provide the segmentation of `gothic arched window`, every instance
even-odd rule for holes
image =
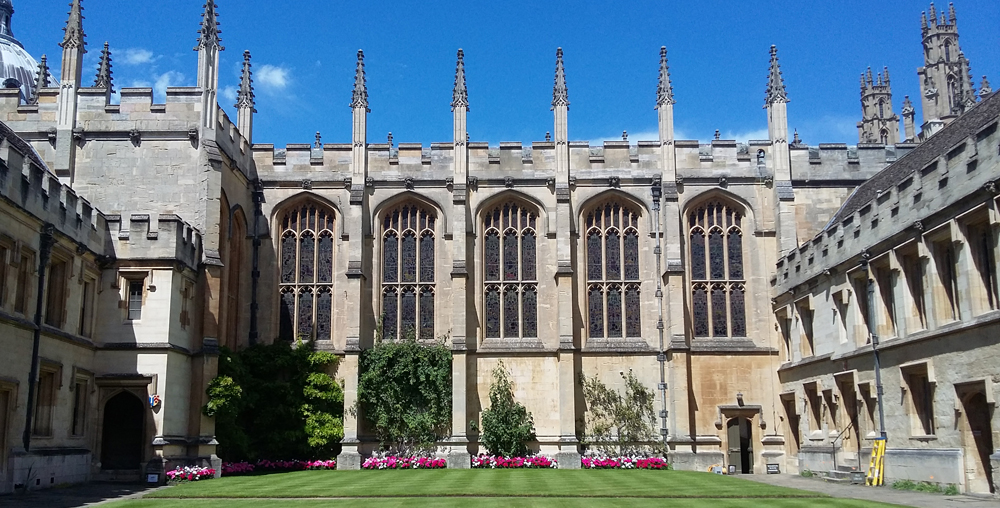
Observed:
[[[332,298],[334,263],[334,214],[323,206],[312,203],[306,203],[285,213],[281,221],[280,247],[279,302],[280,338],[284,340],[304,339],[331,340],[333,322],[332,309]]]
[[[884,101],[880,100],[879,99],[878,105],[879,113],[879,117],[880,119],[885,117],[884,112]]]
[[[537,338],[537,322],[536,213],[517,203],[508,202],[487,212],[484,218],[484,293],[485,321],[484,326],[486,338]]]
[[[712,201],[698,207],[689,214],[690,268],[692,287],[692,316],[695,337],[746,337],[745,301],[746,280],[744,267],[742,214],[730,205],[719,201]]]
[[[626,206],[613,202],[597,206],[586,217],[587,302],[588,332],[589,338],[641,337],[640,314],[639,251],[638,214]]]
[[[946,41],[944,48],[945,52],[945,61],[950,63],[951,61],[951,45],[950,41]]]
[[[434,339],[435,271],[435,214],[411,204],[398,207],[384,214],[382,228],[382,337],[391,340],[407,337],[411,333],[421,339]]]

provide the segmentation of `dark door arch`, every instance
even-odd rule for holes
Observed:
[[[729,460],[729,464],[736,467],[737,472],[744,474],[753,474],[753,433],[750,418],[740,417],[729,419],[727,425]]]
[[[986,493],[982,487],[986,487],[990,493],[996,492],[996,485],[993,477],[994,473],[990,456],[994,450],[991,407],[984,392],[978,391],[965,397],[963,403],[966,416],[967,431],[966,442],[966,452],[974,462],[975,476],[979,476],[978,481],[974,481],[974,478],[967,478],[967,483],[973,488],[973,492]]]
[[[101,469],[106,470],[140,470],[143,457],[144,431],[144,420],[145,406],[139,398],[129,392],[121,392],[106,402],[104,409],[101,451]]]

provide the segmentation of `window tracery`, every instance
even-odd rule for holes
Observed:
[[[332,292],[334,260],[334,247],[333,242],[334,214],[323,206],[308,202],[285,213],[281,220],[279,284],[279,338],[290,341],[299,338],[322,340],[330,340],[332,336]]]
[[[697,208],[689,214],[690,268],[693,330],[696,337],[722,337],[746,337],[745,297],[745,280],[742,225],[743,215],[731,205],[720,201],[711,201]]]
[[[401,339],[412,333],[418,338],[426,340],[434,338],[435,251],[435,230],[436,214],[413,204],[406,204],[386,212],[382,221],[382,337],[388,339]]]
[[[536,248],[537,240],[537,213],[516,202],[507,202],[487,212],[484,217],[483,233],[484,237],[484,329],[486,338],[537,338],[537,273]]]
[[[615,201],[596,206],[585,218],[586,239],[588,335],[592,338],[641,337],[639,287],[639,251],[638,212]]]

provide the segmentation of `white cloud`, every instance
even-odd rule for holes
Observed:
[[[266,64],[257,69],[254,76],[255,82],[265,90],[274,92],[284,90],[288,85],[290,81],[289,70],[283,67]]]
[[[165,101],[166,94],[166,90],[168,87],[175,86],[184,81],[184,75],[176,71],[168,71],[158,76],[154,84],[153,83],[154,97],[158,100]]]
[[[634,144],[637,141],[659,141],[659,130],[647,130],[634,132],[628,131],[628,140]],[[622,141],[621,133],[617,135],[600,137],[590,140],[592,145],[598,145],[606,141]],[[684,131],[675,129],[675,133],[674,138],[678,140],[684,140],[689,139]]]
[[[238,89],[234,86],[227,86],[222,89],[220,95],[224,99],[229,103],[235,103],[237,99],[237,93]]]
[[[741,142],[745,142],[749,140],[765,140],[769,139],[769,134],[767,128],[754,130],[736,132],[730,131],[726,131],[721,134],[721,139],[734,140]]]
[[[151,63],[160,58],[154,55],[151,51],[140,48],[129,48],[124,51],[124,63],[128,65],[138,65]]]

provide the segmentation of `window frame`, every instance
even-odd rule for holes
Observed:
[[[584,227],[582,242],[584,265],[583,271],[584,303],[586,325],[585,332],[589,340],[633,340],[642,338],[642,301],[641,242],[640,223],[642,219],[642,208],[621,199],[611,198],[599,202],[589,208],[582,221]],[[595,318],[592,297],[594,291],[600,294],[600,333],[596,333]],[[629,275],[630,268],[626,265],[630,255],[629,236],[634,237],[634,275]],[[614,316],[609,295],[616,290],[619,295],[619,312]],[[612,254],[617,257],[617,277],[609,273],[609,261]],[[591,238],[598,238],[600,256],[591,256]],[[639,305],[630,306],[628,302],[631,295],[639,298]],[[618,235],[613,244],[608,241],[611,234]],[[599,267],[600,274],[591,274],[593,267]],[[611,322],[613,316],[618,318],[616,323]],[[596,264],[593,257],[599,257]]]
[[[34,275],[37,275],[37,267],[35,264],[35,252],[27,247],[22,245],[15,254],[19,261],[17,267],[15,286],[14,311],[27,317],[31,309],[30,301],[33,296],[34,290],[31,283]]]
[[[337,229],[340,218],[336,209],[317,199],[303,199],[283,207],[275,214],[277,265],[275,284],[277,294],[276,303],[277,329],[279,340],[292,341],[300,339],[333,340],[335,327],[334,298],[338,273]],[[323,238],[329,238],[330,246],[329,282],[320,282],[320,243]],[[311,282],[303,281],[302,249],[303,239],[307,233],[312,240],[312,270],[309,275]],[[326,325],[329,337],[318,337],[320,302],[322,295],[328,295],[330,320]],[[294,240],[294,265],[291,269],[291,281],[286,281],[284,242],[290,235]],[[308,330],[303,330],[300,313],[304,302],[309,302],[311,316]],[[286,329],[283,307],[288,294],[294,295],[291,304],[290,329]],[[312,298],[304,298],[309,293]]]
[[[0,431],[0,472],[6,472],[8,466],[9,440],[9,436],[12,425],[11,419],[17,415],[16,411],[18,400],[19,385],[16,381],[10,380],[0,379],[0,394],[6,394],[7,398],[7,402],[6,407],[0,406]]]
[[[15,249],[14,250],[15,243],[4,236],[0,236],[0,309],[7,307],[9,300],[7,293],[8,289],[7,280],[10,274],[12,265],[11,262]]]
[[[377,224],[380,229],[377,248],[379,254],[377,262],[380,327],[379,332],[384,340],[400,340],[408,337],[409,331],[403,328],[403,294],[412,291],[414,300],[413,335],[419,340],[434,340],[438,315],[437,308],[437,281],[438,277],[437,262],[439,251],[437,227],[441,219],[438,209],[415,200],[405,200],[386,208],[379,214]],[[412,232],[414,262],[413,280],[404,280],[407,271],[404,265],[404,240]],[[387,266],[388,240],[395,235],[395,255],[394,280],[386,280],[390,270]],[[395,316],[392,320],[394,331],[391,335],[385,328],[387,307],[391,297],[395,302]],[[431,248],[430,259],[426,264],[424,257],[425,240],[429,238]],[[425,322],[425,296],[429,296],[430,311],[429,326]]]
[[[70,424],[68,431],[69,437],[74,439],[85,438],[89,427],[91,386],[92,386],[93,375],[88,371],[74,367],[73,383],[70,390],[73,394],[73,403]],[[81,386],[83,390],[81,394]]]
[[[931,439],[936,438],[936,429],[937,419],[934,412],[935,403],[934,399],[937,386],[932,365],[926,361],[917,362],[901,365],[899,371],[902,386],[906,391],[906,408],[910,421],[910,436],[917,439],[926,438]]]
[[[62,364],[41,359],[39,363],[39,368],[34,401],[31,435],[36,438],[46,439],[55,438],[53,421],[58,405],[59,392],[62,387]],[[47,393],[44,389],[43,378],[51,379],[52,383]]]
[[[710,340],[745,339],[752,335],[747,317],[750,313],[747,296],[749,289],[747,245],[751,235],[747,228],[753,224],[746,212],[745,207],[723,197],[711,197],[686,208],[685,216],[687,247],[685,251],[687,256],[686,271],[688,278],[688,294],[692,303],[688,310],[692,325],[693,336],[698,339]],[[722,240],[721,249],[723,260],[721,277],[716,277],[712,270],[712,234],[719,231]],[[716,333],[715,314],[719,309],[715,306],[714,296],[720,290],[724,298],[723,307],[726,321],[724,334]],[[739,262],[740,278],[733,278],[730,245],[733,234],[740,238],[739,250],[740,256]],[[694,236],[701,232],[704,277],[695,279],[696,254],[695,250],[696,242]],[[706,316],[703,324],[698,316],[698,292],[702,293]],[[733,311],[738,309],[742,314],[742,335],[736,333],[736,317]],[[742,294],[742,305],[738,307],[732,296],[738,292]],[[707,329],[706,333],[698,333],[702,323]],[[715,215],[718,208],[718,224],[715,217],[709,219],[709,214]]]
[[[45,313],[43,321],[46,325],[61,329],[66,325],[68,318],[69,281],[73,279],[74,257],[54,248],[46,268],[46,278],[44,292]]]
[[[540,229],[542,218],[537,207],[518,199],[499,200],[484,210],[480,217],[481,234],[479,239],[482,243],[480,258],[482,310],[481,329],[483,340],[509,341],[514,340],[537,340],[539,335],[538,319],[539,273],[538,253],[541,238]],[[504,272],[506,259],[505,242],[508,232],[514,232],[516,241],[517,276],[509,279]],[[489,274],[490,267],[488,239],[492,231],[497,234],[497,275],[494,280]],[[525,240],[529,233],[534,239],[532,254],[534,278],[525,278]],[[506,298],[509,293],[515,294],[517,315],[515,325],[518,333],[510,333],[506,314],[510,303]],[[490,297],[494,290],[497,297],[497,331],[495,335],[490,329]],[[534,309],[526,316],[529,305],[525,298],[530,294],[534,295]],[[511,212],[517,221],[517,227],[508,225]],[[526,334],[527,325],[533,325],[535,334]],[[533,316],[534,322],[529,321]]]

